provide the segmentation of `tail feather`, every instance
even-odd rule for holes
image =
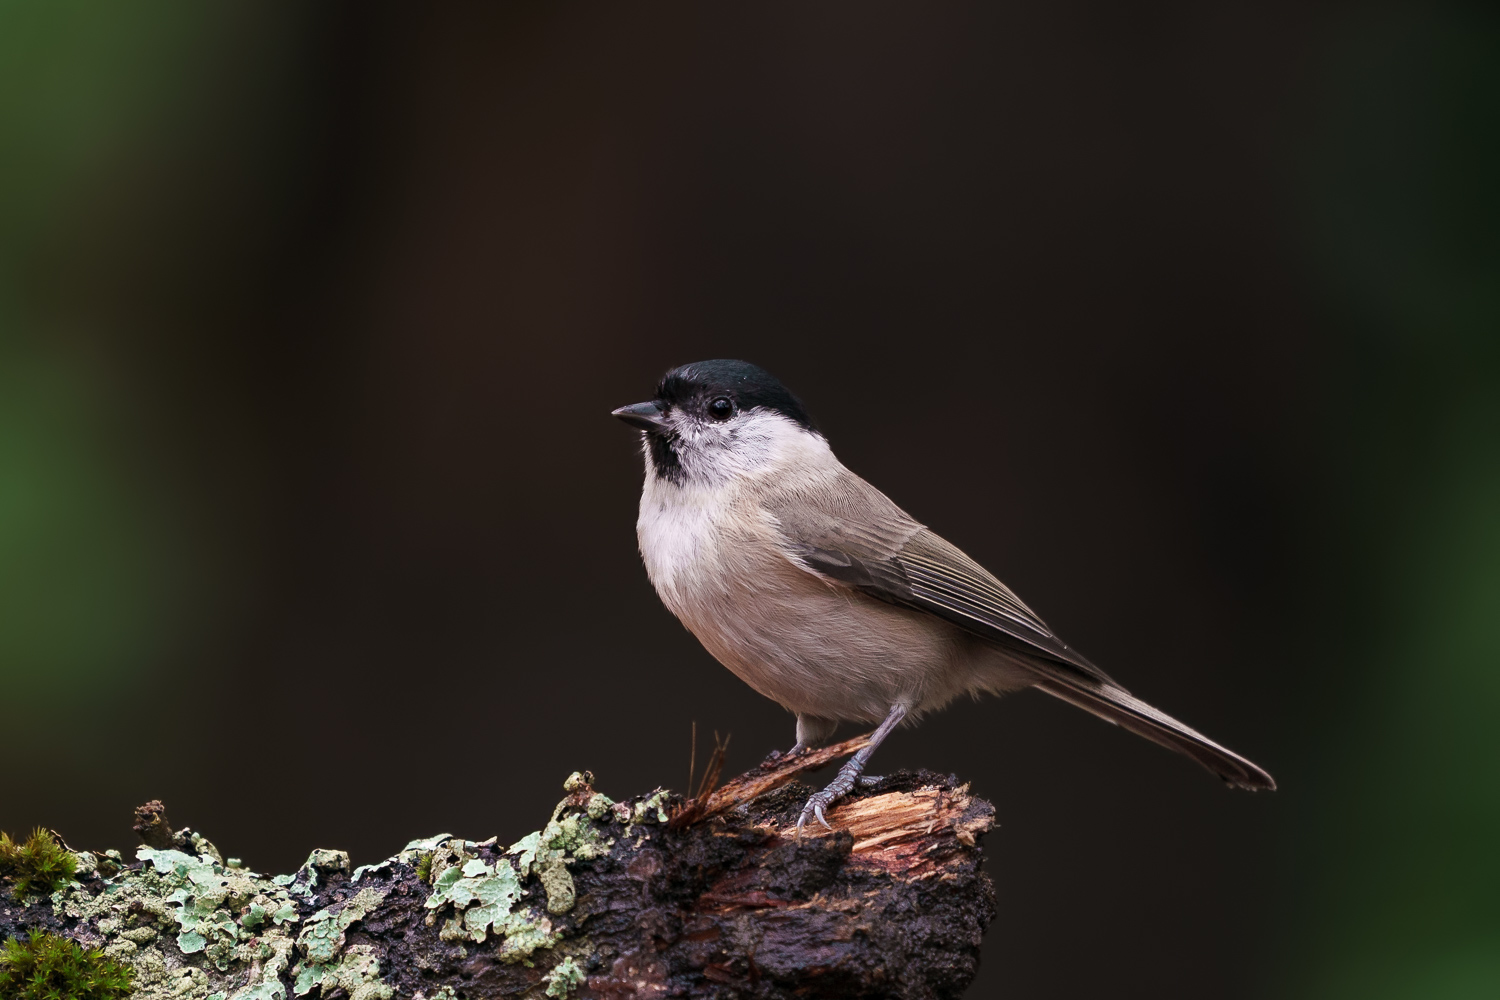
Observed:
[[[1114,685],[1098,683],[1090,679],[1063,677],[1049,671],[1049,677],[1036,683],[1036,687],[1138,735],[1190,757],[1232,786],[1248,790],[1274,790],[1276,786],[1273,778],[1263,769]]]

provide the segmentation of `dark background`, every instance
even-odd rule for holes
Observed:
[[[876,765],[956,771],[996,804],[999,826],[986,842],[1000,906],[972,997],[1479,997],[1500,991],[1500,739],[1500,350],[1500,25],[1490,8],[1455,4],[1034,3],[445,6],[399,13],[352,4],[8,5],[0,26],[0,696],[0,828],[56,827],[76,845],[131,847],[130,808],[151,797],[259,870],[291,871],[313,846],[344,847],[362,864],[436,831],[514,839],[540,825],[571,769],[589,767],[613,796],[686,783],[690,724],[732,735],[731,769],[790,743],[793,720],[714,663],[655,600],[635,552],[638,446],[608,410],[646,397],[666,367],[721,355],[762,363],[800,393],[845,463],[1006,579],[1072,643],[1139,694],[1268,767],[1281,791],[1230,793],[1192,764],[1039,694],[958,706],[891,739]]]

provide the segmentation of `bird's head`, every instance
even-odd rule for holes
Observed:
[[[652,400],[615,409],[613,415],[644,432],[644,446],[649,474],[673,483],[710,485],[748,474],[753,475],[781,465],[811,446],[827,447],[801,403],[779,380],[754,364],[736,360],[712,360],[683,365],[668,372],[660,381]]]

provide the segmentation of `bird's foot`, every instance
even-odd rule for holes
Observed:
[[[809,798],[797,822],[797,834],[799,838],[805,825],[810,817],[815,817],[826,829],[833,830],[824,815],[824,810],[848,793],[860,779],[864,764],[857,756],[844,765],[830,784]]]
[[[861,775],[858,780],[859,786],[867,788],[876,785],[885,780],[885,776],[865,775]]]
[[[815,816],[819,823],[829,830],[833,829],[824,816],[824,809],[830,807],[841,795],[831,794],[829,789],[825,789],[816,793],[809,798],[797,822],[797,837],[800,839],[804,827],[810,816]]]

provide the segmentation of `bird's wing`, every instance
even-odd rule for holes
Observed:
[[[890,603],[935,615],[995,644],[1056,664],[1095,680],[1112,683],[1105,674],[1065,643],[1005,585],[955,546],[920,524],[864,480],[846,471],[829,482],[770,498],[766,506],[778,520],[785,550],[794,563],[826,580]]]
[[[831,482],[768,499],[766,507],[776,516],[787,556],[794,564],[830,583],[845,586],[889,603],[932,614],[1021,656],[1021,660],[1036,674],[1036,687],[1135,733],[1192,758],[1233,786],[1249,789],[1275,789],[1275,782],[1265,770],[1135,697],[1066,644],[1006,586],[953,545],[921,525],[865,481],[845,470]]]

